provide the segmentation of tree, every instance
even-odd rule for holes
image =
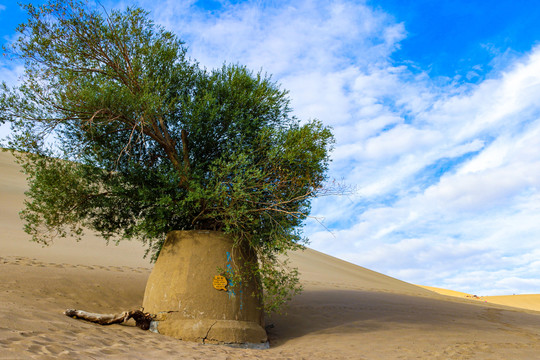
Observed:
[[[25,220],[25,230],[35,241],[47,244],[56,236],[82,235],[84,227],[95,230],[108,240],[141,239],[155,258],[168,231],[186,229],[208,229],[225,231],[234,239],[235,247],[252,254],[249,268],[240,272],[241,276],[256,276],[264,290],[267,310],[275,309],[300,289],[296,271],[279,265],[276,256],[303,244],[301,226],[310,212],[311,199],[322,193],[333,139],[330,129],[317,120],[302,123],[291,114],[289,94],[264,73],[254,73],[239,65],[226,65],[216,70],[206,70],[187,57],[184,43],[173,34],[152,22],[144,9],[132,8],[108,13],[81,0],[52,0],[42,6],[24,5],[29,19],[17,28],[20,36],[8,53],[25,61],[25,73],[19,86],[10,89],[4,82],[0,96],[0,121],[13,123],[9,144],[29,177],[28,201],[20,216]]]

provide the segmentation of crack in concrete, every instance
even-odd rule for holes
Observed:
[[[217,319],[209,328],[205,336],[202,340],[202,343],[205,344],[205,342],[210,332],[213,327],[217,322]]]

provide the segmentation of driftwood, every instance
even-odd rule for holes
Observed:
[[[117,324],[125,322],[132,318],[136,321],[136,326],[144,330],[148,330],[153,317],[151,314],[142,312],[141,310],[129,311],[125,311],[119,314],[102,314],[87,312],[82,310],[68,309],[63,313],[67,316],[73,317],[100,324],[101,325],[106,325]]]

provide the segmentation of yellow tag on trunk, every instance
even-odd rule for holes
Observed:
[[[213,287],[218,290],[222,290],[226,291],[227,290],[226,287],[228,284],[228,283],[227,279],[223,276],[218,275],[214,277],[213,282]]]

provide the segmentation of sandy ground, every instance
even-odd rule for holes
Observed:
[[[79,244],[64,238],[46,249],[28,241],[17,214],[22,207],[26,182],[10,154],[0,153],[0,359],[240,359],[244,358],[285,359],[540,359],[540,311],[540,295],[516,295],[475,299],[461,293],[412,285],[312,250],[291,254],[292,263],[301,270],[305,291],[290,303],[288,314],[268,318],[266,323],[274,325],[269,331],[270,350],[254,350],[185,342],[136,328],[132,324],[101,326],[69,318],[61,314],[67,307],[109,313],[138,308],[141,304],[146,280],[152,266],[142,258],[143,250],[136,242],[107,246],[96,236],[87,236]]]

